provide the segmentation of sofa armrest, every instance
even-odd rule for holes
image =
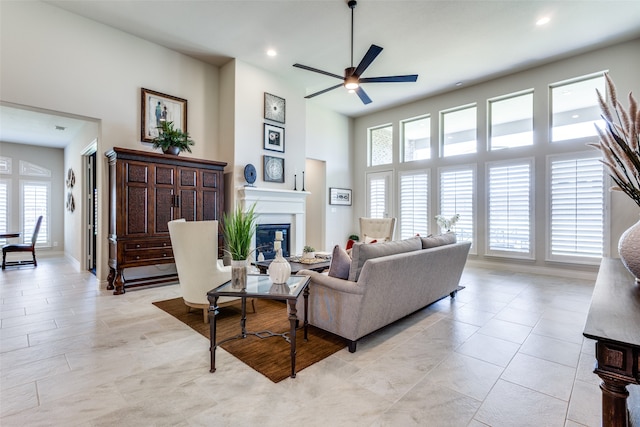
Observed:
[[[297,274],[310,276],[312,282],[316,285],[322,286],[341,292],[352,294],[357,294],[362,295],[364,292],[364,287],[357,284],[359,283],[329,276],[325,274],[309,270],[301,270]]]

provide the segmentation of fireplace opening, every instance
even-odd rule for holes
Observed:
[[[266,261],[267,260],[275,258],[274,242],[276,231],[282,231],[283,239],[281,245],[283,257],[289,257],[290,239],[290,224],[258,224],[256,230],[256,255],[255,253],[256,260],[262,253]]]

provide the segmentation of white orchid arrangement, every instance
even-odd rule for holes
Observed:
[[[439,215],[435,216],[436,221],[440,228],[446,230],[446,232],[450,232],[454,227],[460,218],[460,214],[456,214],[451,217],[452,218],[447,218],[442,215]]]
[[[607,102],[600,92],[596,90],[603,118],[606,123],[606,129],[601,129],[596,126],[600,139],[597,144],[589,144],[602,152],[603,156],[602,162],[607,166],[609,173],[616,185],[611,190],[621,191],[628,195],[640,207],[640,108],[630,91],[628,98],[630,104],[627,112],[618,100],[615,86],[609,75],[605,74],[609,96],[609,102]]]

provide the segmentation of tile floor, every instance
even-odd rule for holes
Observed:
[[[92,274],[80,272],[62,258],[43,258],[36,269],[27,267],[0,272],[0,424],[4,426],[137,426],[142,425],[191,426],[281,426],[285,424],[312,426],[600,426],[600,382],[593,372],[594,343],[581,336],[593,288],[593,281],[578,280],[467,268],[461,283],[467,287],[454,299],[446,298],[360,341],[355,354],[344,350],[276,385],[222,350],[218,354],[218,372],[209,374],[208,341],[150,303],[180,295],[178,285],[131,291],[118,297],[100,287]]]

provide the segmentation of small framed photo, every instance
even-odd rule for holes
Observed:
[[[286,107],[285,99],[265,92],[264,95],[264,119],[270,120],[281,123],[285,123],[285,105]]]
[[[263,178],[265,182],[269,182],[284,183],[284,178],[285,174],[284,167],[284,158],[269,156],[265,155],[263,158]]]
[[[284,142],[285,144],[285,129],[281,127],[275,126],[265,123],[264,126],[264,149],[284,153],[285,149]]]
[[[163,120],[173,122],[175,128],[187,133],[187,100],[153,91],[142,87],[141,92],[141,140],[144,142],[151,142],[159,135],[158,128]]]
[[[334,188],[330,188],[330,196],[329,203],[332,205],[345,205],[352,206],[352,189]]]

